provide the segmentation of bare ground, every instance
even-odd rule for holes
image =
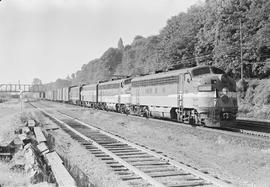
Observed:
[[[237,137],[225,134],[197,129],[189,126],[177,125],[170,123],[154,121],[145,119],[133,118],[122,115],[117,115],[113,113],[80,108],[69,105],[50,103],[50,105],[58,108],[83,121],[93,123],[97,126],[134,142],[143,144],[162,152],[178,161],[181,161],[202,170],[204,170],[218,177],[232,182],[237,186],[270,186],[270,180],[269,173],[270,169],[270,146],[269,141],[256,140],[245,137]]]
[[[14,130],[21,126],[22,124],[20,120],[21,116],[20,112],[21,112],[20,104],[17,99],[3,103],[0,103],[0,144],[4,144],[9,142],[10,141],[15,137]],[[30,185],[30,178],[29,178],[22,173],[14,172],[10,170],[11,165],[9,163],[2,161],[0,161],[0,186],[26,186]],[[21,115],[24,116],[24,114]]]

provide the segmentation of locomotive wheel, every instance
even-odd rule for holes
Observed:
[[[145,109],[144,114],[145,117],[148,118],[150,117],[150,113],[148,109]]]

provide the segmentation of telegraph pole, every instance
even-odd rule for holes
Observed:
[[[20,112],[22,118],[23,110],[23,90],[20,90],[19,97],[20,95]]]
[[[242,27],[241,18],[239,19],[240,23],[240,52],[241,58],[240,56],[241,66],[241,80],[243,80],[243,57],[242,42]]]

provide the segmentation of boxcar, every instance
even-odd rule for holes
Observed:
[[[82,86],[81,91],[81,102],[83,106],[94,107],[98,106],[97,105],[98,98],[96,97],[98,96],[97,91],[97,86],[99,85],[95,84],[90,84]]]
[[[40,92],[40,99],[44,99],[45,97],[45,92]]]
[[[51,90],[49,90],[45,92],[45,99],[48,100],[53,100],[53,91]]]
[[[69,95],[70,87],[65,87],[65,89],[64,87],[62,91],[63,97],[62,98],[63,102],[68,103],[69,101]]]
[[[63,89],[61,88],[59,89],[57,89],[57,100],[58,102],[62,102],[63,100]]]
[[[53,90],[53,95],[52,96],[53,98],[52,99],[53,101],[57,101],[58,95],[58,94],[57,90]]]
[[[74,87],[70,87],[69,98],[69,102],[73,104],[80,105],[81,105],[81,95],[80,97],[81,86],[72,86]]]
[[[29,95],[32,95],[30,97],[34,98],[32,99],[38,99],[36,100],[41,99],[45,98],[44,97],[44,92],[35,92]]]

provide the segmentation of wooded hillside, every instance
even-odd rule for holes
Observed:
[[[131,44],[123,45],[122,39],[120,39],[116,48],[110,48],[99,58],[93,60],[83,65],[81,69],[71,75],[71,80],[62,80],[65,86],[68,84],[77,85],[75,84],[94,83],[100,80],[108,79],[115,75],[132,75],[145,74],[156,70],[165,69],[177,64],[193,65],[206,64],[212,64],[221,68],[236,78],[240,78],[241,44],[240,29],[242,32],[242,44],[244,68],[244,78],[264,78],[269,76],[270,72],[270,33],[270,0],[206,0],[205,3],[192,6],[186,13],[181,13],[169,19],[164,28],[160,31],[159,35],[151,36],[146,38],[142,36],[136,36]],[[50,85],[56,87],[63,87],[63,85]]]

